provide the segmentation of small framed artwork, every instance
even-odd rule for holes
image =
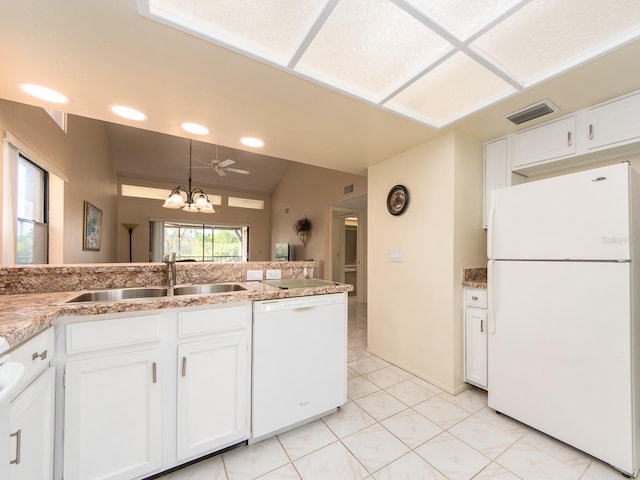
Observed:
[[[84,221],[83,244],[83,250],[92,250],[99,251],[101,247],[101,240],[102,232],[101,228],[102,220],[102,211],[90,203],[86,201],[84,203]]]

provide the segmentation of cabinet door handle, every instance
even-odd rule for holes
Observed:
[[[158,363],[154,362],[152,364],[152,383],[157,383],[157,364]]]
[[[570,130],[568,133],[567,131],[567,146],[571,146],[572,144],[572,134]]]
[[[484,333],[484,320],[481,320],[480,325],[480,329],[481,333]]]
[[[10,438],[15,436],[16,440],[16,455],[15,459],[10,461],[10,464],[16,465],[20,464],[21,460],[21,429],[19,429],[15,432],[10,434]]]
[[[477,301],[478,299],[478,297],[477,296],[473,296],[471,297],[473,301]]]
[[[589,139],[592,140],[593,140],[593,125],[591,124],[589,124]]]
[[[47,350],[45,350],[39,353],[35,351],[32,355],[32,360],[34,361],[38,359],[39,357],[41,360],[45,360],[47,358],[48,354]]]
[[[187,364],[187,359],[188,358],[184,357],[182,359],[182,370],[181,374],[183,378],[184,377],[186,376]]]

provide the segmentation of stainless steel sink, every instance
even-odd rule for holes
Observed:
[[[234,292],[247,290],[247,289],[237,284],[230,283],[228,284],[205,284],[181,286],[174,287],[173,294],[177,296],[180,295],[209,294]]]
[[[132,299],[150,298],[167,296],[167,288],[161,287],[143,287],[141,288],[135,288],[113,289],[97,291],[91,291],[82,293],[66,301],[65,303],[92,302],[111,302]]]

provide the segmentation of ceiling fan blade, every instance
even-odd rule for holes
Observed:
[[[240,169],[232,168],[226,168],[226,171],[235,173],[244,174],[246,175],[251,173],[249,171]]]
[[[217,165],[222,168],[228,167],[229,166],[235,163],[235,161],[229,158],[230,159],[227,159],[218,163]]]
[[[215,165],[214,168],[218,175],[221,176],[226,176],[226,174],[224,170],[217,165]]]

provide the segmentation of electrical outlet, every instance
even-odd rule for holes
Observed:
[[[266,270],[266,278],[267,280],[272,279],[281,279],[281,270],[279,269],[268,270],[270,269]]]
[[[247,270],[247,281],[258,281],[263,280],[263,271],[261,270]]]

